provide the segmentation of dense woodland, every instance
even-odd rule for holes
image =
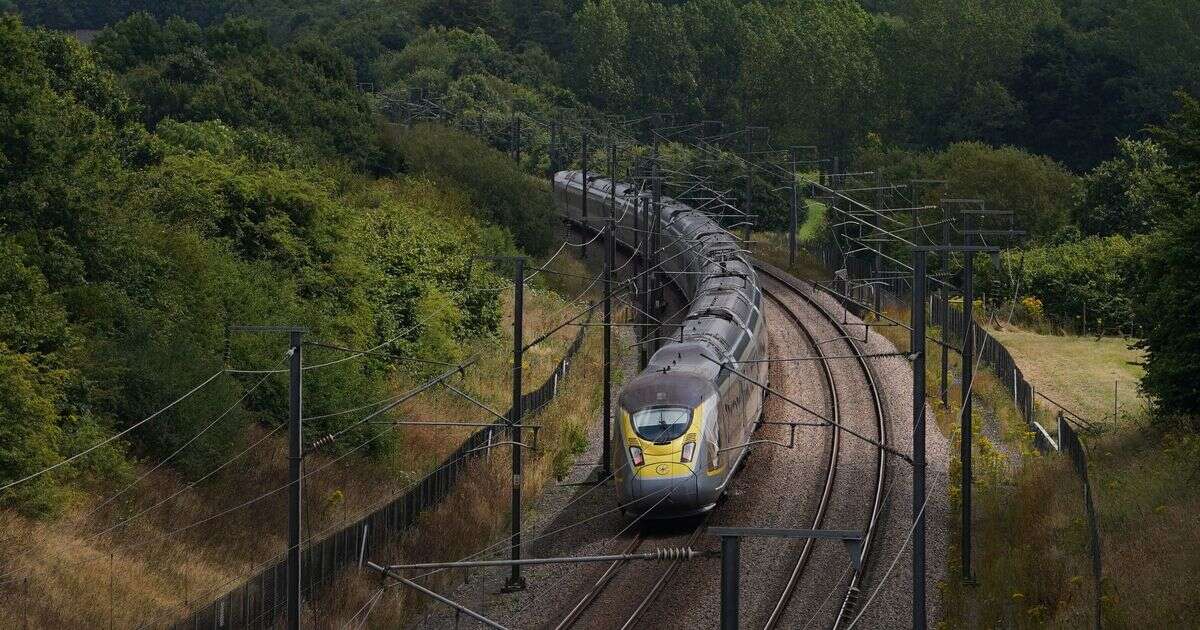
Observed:
[[[0,0],[0,86],[0,481],[20,478],[121,430],[224,366],[278,366],[283,360],[277,340],[229,335],[229,324],[304,322],[325,339],[360,348],[397,338],[396,353],[452,361],[465,341],[495,330],[498,314],[495,273],[468,261],[475,253],[513,250],[542,255],[551,244],[552,211],[540,190],[521,173],[543,169],[547,136],[534,132],[521,169],[476,139],[427,125],[405,132],[383,125],[380,103],[418,87],[437,93],[457,112],[499,122],[516,108],[536,116],[574,107],[633,117],[669,110],[684,119],[770,126],[773,145],[806,144],[895,178],[947,178],[947,193],[986,197],[994,207],[1014,210],[1030,236],[1023,248],[979,272],[1002,293],[1036,297],[1047,316],[1069,319],[1085,301],[1098,319],[1136,332],[1148,350],[1147,390],[1167,413],[1200,414],[1200,277],[1200,1],[1137,2],[1057,0],[817,0],[652,2],[645,0],[119,0]],[[225,376],[175,411],[162,431],[137,433],[2,497],[31,513],[54,514],[79,490],[128,476],[137,459],[170,454],[254,381]],[[316,376],[306,385],[310,409],[343,408],[386,391],[394,365],[372,357],[361,370]],[[207,434],[174,463],[183,471],[236,442],[250,422],[279,422],[287,403],[278,387],[235,404],[238,420]],[[101,30],[86,45],[62,30]]]

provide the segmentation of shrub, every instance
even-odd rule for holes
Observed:
[[[1084,177],[1076,210],[1076,219],[1085,233],[1100,235],[1121,234],[1128,235],[1149,232],[1169,214],[1178,184],[1167,162],[1168,157],[1163,148],[1149,140],[1139,141],[1126,138],[1118,139],[1119,155],[1111,160],[1103,162]]]
[[[1134,240],[1121,236],[1087,238],[1058,245],[1037,247],[1023,251],[1009,250],[1002,255],[1000,269],[995,269],[988,265],[978,265],[977,287],[986,288],[989,294],[1012,299],[1016,296],[1026,296],[1022,306],[1031,311],[1038,310],[1060,325],[1072,328],[1081,323],[1086,308],[1089,329],[1095,329],[1101,320],[1110,332],[1128,326],[1133,318],[1133,297],[1130,292],[1135,270],[1138,248]]]
[[[482,219],[506,227],[512,232],[516,244],[529,254],[536,256],[547,252],[552,238],[555,214],[551,199],[544,189],[519,170],[509,158],[467,134],[434,124],[419,124],[408,130],[393,129],[393,138],[407,168],[412,172],[452,180],[463,186]]]
[[[1168,222],[1163,229],[1143,241],[1139,251],[1141,261],[1139,281],[1128,284],[1134,293],[1136,317],[1142,331],[1140,346],[1146,350],[1145,375],[1141,384],[1166,414],[1185,414],[1190,416],[1193,429],[1200,430],[1200,356],[1200,273],[1200,250],[1196,245],[1200,240],[1200,198],[1196,198],[1179,218]]]

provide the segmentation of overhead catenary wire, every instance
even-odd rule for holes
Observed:
[[[188,448],[196,441],[236,409],[260,386],[272,375],[263,375],[258,381],[244,391],[242,395],[215,418],[193,435],[174,451],[120,490],[84,514],[83,519],[90,517],[133,488],[142,481],[165,465]]]
[[[87,455],[117,440],[158,417],[199,391],[216,379],[228,371],[223,369],[213,374],[187,392],[159,410],[119,432],[65,459],[1,486],[0,492],[40,477],[60,467]]]

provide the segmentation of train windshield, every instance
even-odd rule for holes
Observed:
[[[632,415],[632,423],[636,432],[641,438],[658,443],[664,443],[676,439],[685,433],[691,422],[691,410],[683,407],[656,407],[640,411]]]

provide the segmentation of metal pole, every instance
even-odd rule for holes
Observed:
[[[550,143],[548,149],[548,156],[550,175],[552,176],[559,171],[557,157],[558,157],[559,125],[558,120],[552,120],[550,130]]]
[[[615,251],[616,231],[614,210],[615,210],[616,183],[615,174],[615,146],[610,143],[610,171],[613,175],[610,198],[612,202],[609,208],[605,254],[604,275],[605,279],[604,302],[603,355],[604,363],[603,386],[603,439],[601,472],[605,479],[610,472],[611,450],[612,400],[612,356],[611,352],[612,300],[612,286]]]
[[[796,261],[797,238],[798,222],[798,196],[796,170],[797,153],[794,147],[789,150],[789,156],[791,165],[789,173],[790,181],[790,210],[789,233],[789,266],[794,266]]]
[[[290,359],[289,416],[289,492],[287,574],[287,614],[289,630],[299,630],[301,614],[301,550],[302,452],[302,352],[303,332],[291,331],[290,338],[292,354]]]
[[[941,350],[941,366],[940,399],[943,408],[949,408],[948,399],[949,343],[950,339],[948,322],[950,310],[949,311],[950,291],[946,285],[939,285],[941,326],[940,330]],[[943,223],[942,230],[942,242],[947,246],[951,244],[951,227],[948,221]],[[949,278],[950,264],[950,257],[949,252],[942,252],[941,257],[941,266],[945,276]]]
[[[753,145],[753,128],[748,126],[746,129],[746,183],[744,208],[746,224],[743,229],[744,233],[744,239],[747,244],[751,241],[752,235],[750,221],[750,216],[752,213],[752,191],[753,169],[752,159]]]
[[[581,214],[585,225],[587,225],[588,214],[589,194],[588,171],[589,135],[586,129],[582,133],[581,163],[582,171],[582,187]],[[585,243],[581,248],[581,256],[586,260],[587,254],[586,238]]]
[[[525,259],[516,257],[514,279],[513,372],[512,381],[512,414],[510,420],[510,439],[513,443],[512,448],[511,548],[511,556],[514,561],[521,560],[521,498],[522,476],[522,453],[520,444],[519,425],[523,416],[522,399],[523,394],[522,377],[524,286],[525,276]],[[504,588],[506,592],[524,590],[527,584],[521,573],[520,565],[514,563]]]
[[[721,630],[738,630],[739,624],[738,614],[739,610],[739,574],[740,538],[736,536],[722,536],[721,544]]]
[[[643,198],[639,200],[644,218],[641,229],[638,233],[637,238],[641,244],[641,250],[638,256],[639,261],[637,281],[638,325],[636,330],[639,352],[639,369],[645,369],[648,363],[648,352],[643,342],[647,337],[648,327],[647,329],[648,319],[646,315],[649,303],[648,294],[649,279],[643,271],[641,261],[646,261],[645,270],[649,269],[650,260],[647,256],[650,242],[648,231],[650,204],[650,198]],[[639,226],[635,225],[635,229]]]
[[[881,313],[881,293],[879,285],[874,282],[881,276],[882,260],[881,253],[878,248],[874,248],[871,277],[874,313]],[[882,170],[876,169],[876,209],[880,210],[884,207],[883,182]],[[871,212],[870,219],[871,226],[876,233],[879,227],[879,215]],[[872,239],[876,235],[872,233]]]
[[[653,178],[653,225],[651,229],[651,264],[653,269],[650,300],[651,313],[657,318],[661,315],[663,280],[663,272],[660,266],[662,191],[659,164],[659,150],[656,142],[654,153],[654,163],[652,168]],[[647,332],[655,340],[651,343],[655,352],[660,347],[660,328],[654,327]]]
[[[969,583],[974,580],[971,563],[972,551],[972,459],[973,423],[972,419],[974,336],[973,306],[974,296],[973,277],[974,257],[972,252],[968,251],[964,253],[963,286],[963,325],[964,329],[961,362],[962,384],[962,410],[960,430],[960,459],[962,464],[961,487],[962,506],[961,517],[961,560],[963,581]],[[964,214],[964,244],[969,247],[973,240],[971,232],[974,228],[973,214]]]
[[[912,626],[914,630],[925,630],[927,622],[926,601],[926,531],[924,509],[926,497],[926,463],[925,442],[926,425],[925,406],[926,402],[925,383],[925,305],[927,252],[917,250],[914,254],[912,303],[912,328],[910,345],[913,355],[913,483],[912,504],[914,524],[912,565],[913,569],[912,601],[913,615]]]

